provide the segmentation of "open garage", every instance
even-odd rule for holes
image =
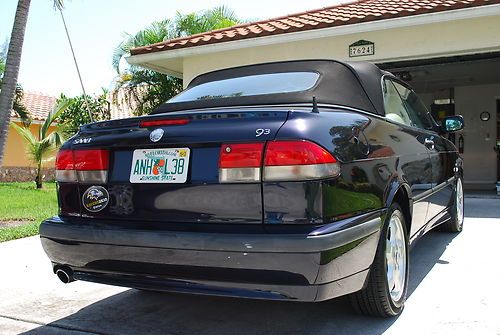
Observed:
[[[426,104],[434,117],[438,121],[448,115],[461,115],[465,117],[466,127],[461,133],[450,136],[464,158],[464,177],[466,187],[470,189],[492,189],[500,176],[498,170],[500,166],[498,157],[500,141],[500,55],[496,53],[482,55],[462,56],[395,63],[381,64],[381,66],[398,75],[412,84],[415,89]]]

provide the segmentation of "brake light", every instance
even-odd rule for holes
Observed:
[[[219,160],[219,178],[220,182],[256,182],[260,181],[260,170],[262,163],[264,143],[248,143],[246,144],[228,144],[222,145]]]
[[[75,168],[77,170],[83,171],[96,170],[107,170],[109,166],[109,154],[107,150],[74,150],[73,153]]]
[[[56,160],[56,170],[72,170],[74,169],[74,165],[73,152],[70,150],[60,150],[57,155]]]
[[[109,166],[109,150],[94,149],[92,150],[60,150],[57,155],[56,162],[56,180],[60,182],[100,183],[106,183],[107,179],[107,174]]]
[[[270,181],[289,181],[310,180],[337,177],[340,173],[340,166],[335,157],[322,147],[312,142],[304,140],[292,140],[288,141],[274,141],[268,142],[264,149],[264,143],[226,144],[222,145],[219,162],[219,182],[226,183]],[[261,177],[261,168],[263,172]]]
[[[269,142],[266,149],[265,162],[265,166],[306,165],[316,164],[337,163],[336,159],[327,151],[318,145],[307,141],[302,140],[300,141],[275,141]]]
[[[175,125],[184,125],[189,123],[191,121],[188,119],[167,119],[163,120],[156,120],[144,121],[140,121],[139,126],[142,127],[166,126]]]
[[[265,154],[263,180],[266,181],[289,181],[310,180],[337,177],[340,173],[340,165],[334,156],[330,154],[327,150],[315,143],[303,140],[295,140],[291,141],[273,141],[268,143]]]

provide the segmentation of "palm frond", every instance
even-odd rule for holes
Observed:
[[[186,14],[177,12],[172,20],[163,20],[154,22],[134,35],[126,34],[124,40],[115,48],[112,59],[112,64],[119,75],[115,82],[116,86],[112,97],[116,102],[119,89],[123,94],[122,102],[126,102],[136,115],[148,114],[160,105],[182,90],[182,80],[152,71],[143,69],[136,66],[129,66],[124,71],[120,71],[120,62],[127,53],[133,48],[161,42],[170,39],[204,32],[236,25],[241,22],[232,10],[225,6],[220,6],[205,11]]]
[[[51,141],[52,146],[57,147],[61,146],[64,143],[65,139],[62,133],[58,131],[55,131],[49,135],[50,143]]]
[[[46,161],[48,156],[54,152],[64,141],[62,134],[57,131],[52,132],[48,136],[41,138],[36,138],[29,128],[23,127],[11,122],[11,127],[15,129],[18,133],[25,141],[27,145],[26,150],[30,160],[37,164]]]
[[[60,10],[60,11],[64,9],[64,0],[53,0],[53,3],[54,9],[59,10]]]
[[[69,105],[70,103],[69,99],[59,99],[57,103],[52,112],[50,112],[46,119],[40,128],[39,135],[39,139],[42,139],[46,137],[49,128],[62,112],[64,112]]]
[[[7,39],[3,45],[0,45],[0,81],[3,76],[4,70],[5,72],[6,58],[8,44],[8,41]]]
[[[30,114],[23,102],[24,96],[24,92],[22,86],[18,84],[16,87],[13,103],[13,109],[17,115],[21,120],[22,123],[24,127],[29,127],[31,123],[31,119]]]
[[[41,162],[48,154],[52,153],[55,149],[55,147],[52,142],[49,135],[49,137],[45,138],[42,140],[38,141],[36,146],[36,150],[33,150],[32,155],[36,160],[36,162]]]
[[[38,152],[39,150],[40,144],[29,128],[19,126],[15,123],[11,123],[11,127],[15,129],[18,133],[25,141],[27,145],[26,150],[29,157],[31,161],[35,162],[35,163],[39,161],[38,158],[40,156]]]
[[[21,137],[23,137],[28,144],[31,145],[36,142],[37,142],[37,138],[33,134],[29,128],[23,127],[20,126],[14,123],[11,123],[11,127],[15,129]]]
[[[134,35],[128,33],[124,33],[124,40],[114,49],[112,57],[112,65],[117,72],[120,73],[120,62],[124,56],[128,54],[132,48],[148,45],[164,41],[173,37],[170,20],[166,19],[160,21],[156,21],[152,23],[147,27]]]

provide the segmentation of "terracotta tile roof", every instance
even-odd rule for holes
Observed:
[[[361,0],[348,3],[309,11],[256,22],[243,24],[227,28],[180,38],[169,40],[143,47],[136,48],[131,50],[131,55],[136,55],[204,45],[274,35],[354,24],[358,23],[432,13],[495,4],[499,4],[500,0]]]
[[[46,94],[35,92],[24,91],[23,102],[25,106],[30,113],[31,119],[44,122],[48,115],[53,109],[56,104],[57,98]],[[132,110],[127,104],[123,102],[120,104],[113,102],[110,106],[111,119],[117,119],[131,117],[133,116]],[[18,118],[18,116],[12,109],[11,114],[11,118]],[[114,101],[111,93],[110,92],[107,97],[108,101]],[[126,100],[122,92],[119,99]]]
[[[29,112],[32,119],[39,121],[43,121],[47,118],[48,114],[52,111],[56,103],[57,98],[52,96],[47,95],[42,93],[34,92],[24,91],[23,99],[23,103]],[[11,117],[18,117],[14,111],[11,111]]]
[[[128,118],[134,116],[133,112],[136,106],[133,99],[129,104],[129,100],[127,94],[126,88],[121,88],[116,91],[109,92],[107,96],[107,100],[111,102],[110,105],[110,120]]]

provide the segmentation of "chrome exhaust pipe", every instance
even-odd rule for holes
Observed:
[[[60,267],[56,269],[55,273],[60,280],[64,283],[66,284],[74,281],[73,275],[73,271],[68,267]]]

